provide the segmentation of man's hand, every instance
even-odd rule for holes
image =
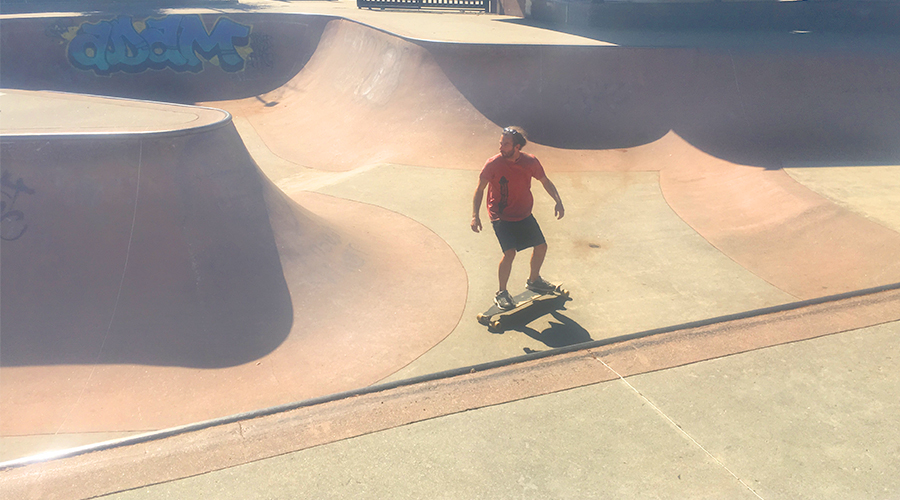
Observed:
[[[479,216],[481,204],[483,200],[484,193],[489,181],[485,179],[479,178],[479,182],[475,191],[473,198],[472,212],[473,216],[470,225],[471,229],[476,233],[480,232],[482,228],[482,224]]]
[[[556,203],[554,212],[557,218],[557,219],[561,219],[564,217],[565,213],[565,209],[561,201]]]
[[[556,202],[554,212],[557,219],[562,219],[566,213],[560,196],[557,189],[550,179],[546,176],[542,179],[540,181],[547,192],[553,199]]]

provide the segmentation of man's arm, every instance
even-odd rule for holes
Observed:
[[[471,228],[476,233],[482,229],[482,225],[479,214],[481,205],[483,200],[484,192],[488,184],[487,180],[479,178],[479,183],[476,189],[473,199],[473,206]]]
[[[545,175],[540,181],[547,192],[553,199],[556,203],[554,212],[558,219],[564,218],[565,213],[565,209],[557,189],[550,179]]]

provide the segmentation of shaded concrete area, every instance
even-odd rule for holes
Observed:
[[[756,0],[733,2],[711,2],[680,0],[661,2],[608,2],[596,0],[588,1],[560,1],[534,0],[529,7],[534,18],[573,28],[583,27],[634,28],[658,31],[673,30],[726,30],[739,31],[752,30],[793,32],[818,31],[835,31],[855,34],[869,32],[895,33],[898,27],[892,21],[900,15],[900,10],[895,2],[871,0],[793,2]]]
[[[95,363],[169,365],[210,368],[242,364],[274,350],[285,338],[292,322],[290,300],[263,196],[263,182],[223,112],[217,127],[173,137],[127,136],[127,130],[115,135],[77,137],[69,127],[69,136],[21,135],[3,139],[4,175],[21,180],[30,191],[17,193],[16,208],[24,214],[27,230],[3,242],[3,366],[91,365]]]
[[[149,44],[133,29],[117,24],[116,18],[128,19],[144,27],[148,19],[165,19],[170,16],[178,21],[175,26],[160,25],[155,30],[169,30],[164,39],[167,49],[182,54],[177,41],[170,39],[177,30],[192,32],[206,45],[206,41],[200,31],[214,32],[221,10],[158,10],[145,5],[125,10],[95,10],[2,16],[4,28],[0,35],[4,53],[2,86],[8,88],[75,92],[190,104],[200,100],[233,99],[254,96],[282,85],[300,70],[314,51],[324,26],[331,18],[326,16],[259,16],[251,12],[243,12],[242,23],[224,23],[239,44],[244,40],[248,45],[231,46],[235,52],[252,44],[256,49],[240,56],[240,68],[227,68],[217,59],[213,62],[195,55],[190,65],[187,58],[173,55],[171,60],[161,57],[149,58]],[[116,33],[120,51],[109,60],[90,49],[98,41],[91,38],[111,35],[114,24],[125,31]],[[69,48],[81,28],[86,25],[89,33],[82,31],[84,43]],[[215,59],[221,49],[208,48],[208,59]],[[131,53],[121,49],[126,41],[132,45]],[[33,64],[36,53],[42,58],[42,64]],[[197,12],[204,12],[207,26]],[[213,48],[222,40],[213,39]],[[72,54],[82,54],[77,60]],[[185,18],[188,25],[180,25]]]

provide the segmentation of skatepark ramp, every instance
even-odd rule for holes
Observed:
[[[108,116],[99,120],[100,131],[86,125],[73,134],[50,130],[22,130],[2,137],[4,191],[23,215],[19,230],[12,231],[10,219],[5,218],[2,265],[3,366],[111,363],[129,363],[213,368],[244,363],[270,352],[285,339],[292,323],[292,310],[266,206],[264,189],[272,189],[244,148],[226,112],[112,100],[143,119],[175,114],[200,125],[161,132],[115,130],[115,119]],[[54,96],[56,101],[74,99],[88,111],[102,112],[109,100]],[[35,104],[43,102],[32,93],[8,92],[2,99],[23,99]],[[14,108],[3,112],[22,126]],[[23,188],[9,185],[14,178]],[[81,121],[72,116],[71,127]]]

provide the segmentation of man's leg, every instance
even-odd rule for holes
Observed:
[[[499,280],[499,291],[506,291],[508,283],[511,273],[513,262],[517,252],[515,249],[510,249],[503,253],[502,259],[499,265],[499,270],[498,274]]]
[[[540,271],[548,249],[547,242],[534,247],[531,259],[531,263],[529,281],[537,281],[540,277]]]

